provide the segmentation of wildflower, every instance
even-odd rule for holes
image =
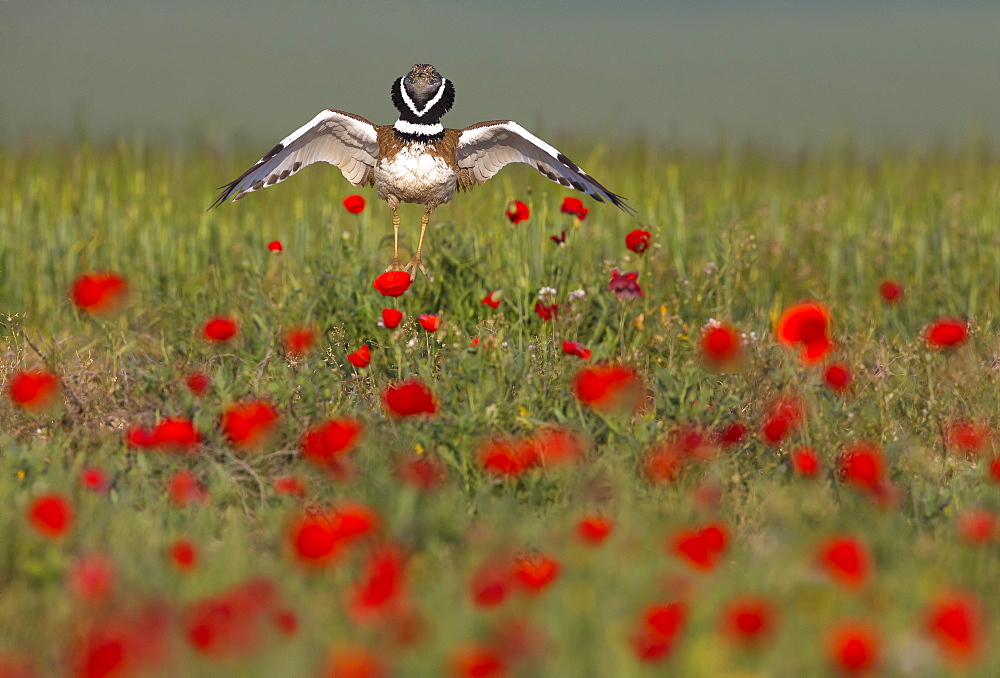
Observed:
[[[589,360],[592,354],[591,350],[585,347],[580,342],[572,342],[563,340],[562,347],[564,354],[576,356],[584,360]]]
[[[235,321],[228,317],[222,316],[211,317],[202,327],[202,335],[206,340],[219,343],[228,341],[234,337],[238,331],[238,327]]]
[[[428,387],[419,380],[415,379],[387,386],[383,393],[383,400],[390,414],[399,417],[406,417],[424,414],[432,415],[436,413],[437,407],[434,396]]]
[[[700,347],[703,362],[712,369],[719,371],[731,370],[737,368],[742,360],[743,350],[743,342],[738,332],[729,324],[712,319],[702,329],[700,340]]]
[[[724,633],[735,642],[747,646],[758,645],[764,641],[773,633],[775,624],[775,611],[773,606],[767,599],[760,597],[742,597],[732,601],[723,609],[720,624]]]
[[[566,239],[566,230],[562,230],[559,235],[550,235],[549,238],[553,242],[558,246],[564,246]]]
[[[430,333],[436,332],[440,326],[440,317],[436,314],[422,314],[418,317],[418,321],[424,330]]]
[[[306,485],[302,479],[296,476],[292,475],[290,476],[281,476],[275,479],[273,485],[274,490],[277,494],[301,498],[306,497]]]
[[[305,432],[300,442],[300,448],[304,459],[322,468],[335,471],[343,456],[350,452],[356,444],[363,430],[362,424],[356,420],[345,418],[324,421],[312,427]]]
[[[124,676],[157,674],[162,672],[161,666],[166,661],[168,649],[168,636],[170,632],[170,613],[163,606],[150,604],[136,612],[120,615],[87,625],[85,632],[79,634],[74,642],[70,653],[72,670],[71,676]]]
[[[563,213],[572,215],[582,221],[587,215],[590,209],[585,207],[580,199],[575,197],[565,197],[562,203],[560,210]]]
[[[766,442],[770,444],[778,444],[800,427],[804,417],[804,410],[801,402],[797,396],[784,396],[774,401],[766,413],[761,432]]]
[[[613,529],[614,523],[608,518],[601,515],[590,515],[582,518],[577,522],[576,531],[577,536],[583,541],[587,543],[595,546],[600,544],[609,536]]]
[[[162,420],[150,430],[139,427],[133,427],[128,430],[126,436],[127,442],[131,447],[184,454],[194,451],[202,443],[202,436],[190,420],[182,417],[169,417]]]
[[[850,369],[845,365],[841,363],[836,363],[831,365],[824,371],[823,380],[826,386],[836,393],[843,393],[849,388],[853,378]]]
[[[634,409],[638,406],[642,393],[642,383],[634,369],[613,363],[602,363],[581,369],[573,379],[572,388],[573,394],[583,404],[601,410],[611,410],[621,408]]]
[[[308,513],[293,522],[289,529],[289,540],[292,544],[294,556],[302,563],[312,566],[316,566],[324,564],[333,558],[339,551],[340,544],[334,521],[329,516],[319,513]]]
[[[286,353],[292,356],[299,357],[303,357],[313,349],[316,339],[316,333],[314,329],[310,327],[293,327],[286,331],[283,336],[283,346]]]
[[[371,363],[371,352],[369,347],[367,344],[363,344],[359,349],[347,356],[348,361],[357,368],[365,368]]]
[[[705,461],[714,456],[716,449],[712,438],[697,428],[688,426],[679,428],[671,432],[664,441],[647,453],[644,467],[645,473],[649,480],[656,483],[670,483],[677,479],[687,464],[693,461]]]
[[[849,589],[857,589],[863,587],[869,580],[872,568],[870,555],[863,543],[851,536],[835,536],[829,538],[820,544],[817,551],[817,560],[819,567],[827,573],[835,582]]]
[[[404,314],[398,310],[385,308],[381,312],[382,323],[385,328],[392,329],[396,328],[399,324],[404,316]]]
[[[359,214],[365,209],[366,203],[364,198],[359,195],[350,195],[343,199],[343,205],[348,212],[352,214]]]
[[[828,336],[830,317],[828,309],[822,303],[808,301],[792,305],[783,312],[778,321],[776,331],[779,341],[787,346],[800,349],[800,357],[804,363],[811,364],[818,362],[832,350],[834,345]]]
[[[268,441],[276,426],[279,415],[273,406],[266,401],[254,400],[246,400],[233,404],[222,413],[220,420],[221,427],[226,437],[232,445],[244,450],[261,447]]]
[[[44,370],[29,370],[14,373],[9,382],[7,388],[8,395],[13,404],[29,412],[38,413],[48,409],[54,405],[59,394],[59,381],[56,375]]]
[[[587,294],[585,290],[581,289],[570,291],[567,297],[568,301],[571,303],[577,300],[581,300],[586,298]]]
[[[946,443],[949,449],[970,456],[978,456],[990,447],[992,440],[992,432],[988,426],[970,419],[954,419],[947,424],[945,434]]]
[[[502,294],[499,290],[495,290],[486,295],[481,301],[481,304],[487,305],[494,309],[495,309],[500,305],[502,298]]]
[[[369,555],[360,579],[350,594],[349,609],[356,618],[362,619],[370,615],[397,609],[404,592],[404,562],[401,554],[394,548],[381,546],[374,549]]]
[[[29,505],[27,515],[30,526],[41,536],[49,538],[59,538],[68,532],[74,521],[74,514],[73,507],[66,498],[59,494],[46,494],[35,498]]]
[[[715,431],[715,437],[719,444],[726,446],[730,446],[738,444],[746,434],[747,428],[742,422],[733,422],[729,424],[722,426]]]
[[[512,583],[512,570],[507,563],[502,564],[495,562],[486,562],[474,572],[470,582],[470,594],[476,607],[485,608],[492,608],[502,603],[506,598]]]
[[[544,286],[539,289],[537,296],[543,302],[550,302],[554,300],[557,294],[557,290],[555,288],[548,286]]]
[[[180,470],[171,477],[169,485],[169,491],[170,497],[175,506],[182,508],[194,504],[200,504],[205,502],[207,498],[207,491],[192,473],[187,470]]]
[[[526,221],[530,216],[530,211],[527,205],[520,201],[512,201],[509,205],[507,210],[505,213],[508,219],[515,225],[523,221]]]
[[[889,280],[884,280],[879,286],[879,293],[884,302],[889,305],[894,305],[900,302],[904,294],[903,288],[897,281]]]
[[[243,583],[217,594],[196,601],[189,605],[184,615],[183,630],[188,643],[198,652],[215,659],[228,659],[245,656],[260,647],[260,642],[265,633],[275,622],[274,613],[280,609],[276,587],[267,579],[255,579]]]
[[[878,494],[884,489],[886,481],[886,474],[885,463],[881,450],[875,445],[865,442],[857,442],[847,446],[843,453],[838,457],[838,470],[840,477],[843,481],[863,490]]]
[[[625,244],[628,249],[637,253],[642,253],[648,248],[651,237],[651,233],[641,229],[636,229],[627,234],[625,238]]]
[[[631,638],[632,650],[642,662],[655,662],[665,659],[671,652],[677,639],[685,624],[688,616],[687,607],[683,602],[670,602],[672,603],[650,605],[644,610],[639,629]]]
[[[167,548],[167,555],[174,567],[180,571],[185,572],[193,570],[197,564],[198,556],[193,544],[189,540],[183,539],[179,539],[172,542]]]
[[[543,554],[535,554],[531,555],[522,555],[515,558],[512,571],[515,582],[524,590],[532,595],[536,595],[540,593],[558,578],[560,571],[559,563],[550,557]]]
[[[952,317],[938,317],[924,329],[925,340],[930,348],[938,350],[946,350],[953,349],[965,342],[968,337],[968,327],[966,322],[960,319]]]
[[[105,472],[99,468],[93,467],[87,467],[82,470],[80,476],[80,485],[88,490],[99,493],[103,493],[107,491],[110,485],[109,481]]]
[[[185,383],[186,385],[193,395],[202,396],[212,383],[209,377],[203,373],[199,372],[195,372],[187,376]]]
[[[715,568],[728,544],[728,530],[721,523],[710,523],[700,528],[681,530],[672,537],[670,544],[670,549],[673,553],[696,569],[707,572]]]
[[[793,451],[789,458],[794,471],[799,475],[806,478],[814,478],[819,474],[820,466],[819,456],[814,449],[807,447],[800,447]]]
[[[958,533],[961,539],[967,543],[973,545],[989,544],[996,541],[1000,521],[995,514],[985,509],[971,509],[959,515],[957,522]]]
[[[394,674],[384,663],[382,658],[372,651],[361,646],[344,646],[335,651],[331,656],[325,670],[321,675],[327,678],[385,678]]]
[[[398,270],[393,270],[381,274],[374,281],[373,286],[379,293],[385,296],[397,297],[403,294],[410,286],[413,280],[407,272]]]
[[[633,271],[621,274],[618,269],[614,269],[611,275],[611,279],[605,291],[613,291],[618,299],[630,299],[643,296],[643,292],[637,281],[638,275],[638,271]]]
[[[944,655],[956,663],[966,664],[977,658],[983,647],[984,635],[982,614],[978,603],[973,597],[963,594],[950,594],[941,597],[930,606],[926,613],[925,621],[926,629]]]
[[[453,651],[449,660],[449,675],[455,678],[500,678],[507,675],[507,666],[502,656],[492,648],[477,644],[468,644]]]
[[[116,571],[113,563],[105,557],[97,555],[89,555],[78,560],[67,573],[69,588],[73,595],[79,600],[90,603],[95,603],[104,600],[112,590],[116,577]]]
[[[876,635],[867,625],[843,624],[834,628],[830,634],[827,644],[827,651],[831,664],[840,671],[846,674],[853,675],[863,674],[874,668],[878,661],[879,645]]]
[[[405,484],[423,491],[431,491],[443,484],[446,476],[444,468],[440,461],[426,456],[421,456],[399,463],[396,467],[396,474],[398,479]]]
[[[123,302],[128,290],[128,286],[125,279],[116,273],[106,272],[96,272],[79,276],[73,283],[71,294],[73,303],[80,309],[95,315],[105,315],[118,309]]]
[[[283,246],[280,240],[275,240],[270,242],[267,246],[268,250],[275,253],[279,253],[283,251]]]
[[[482,447],[479,453],[479,458],[484,470],[496,476],[505,477],[517,477],[540,464],[541,460],[536,449],[531,445],[521,443],[505,438],[498,438],[490,441]]]
[[[557,316],[559,305],[557,304],[545,305],[540,301],[536,301],[534,309],[543,322],[549,322],[552,318]]]

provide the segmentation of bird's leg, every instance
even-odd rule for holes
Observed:
[[[398,239],[400,219],[396,208],[392,208],[392,223],[394,234],[394,254],[391,263],[386,269],[386,271],[401,270],[398,248]]]
[[[416,251],[410,262],[406,265],[405,269],[411,272],[411,275],[415,275],[417,268],[425,275],[428,273],[422,264],[421,259],[421,254],[422,244],[427,226],[429,222],[430,216],[433,211],[434,207],[425,207],[425,211],[421,219],[421,228]]]

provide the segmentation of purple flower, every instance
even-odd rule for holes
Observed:
[[[613,291],[618,299],[630,299],[643,296],[642,290],[637,281],[638,271],[633,271],[622,274],[616,268],[612,272],[611,280],[606,289],[608,291]]]

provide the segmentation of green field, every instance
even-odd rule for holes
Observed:
[[[344,657],[366,651],[397,676],[477,675],[462,661],[474,646],[492,654],[509,676],[822,675],[838,673],[834,629],[853,623],[871,635],[871,669],[887,675],[998,675],[1000,543],[996,525],[970,540],[968,518],[1000,512],[1000,487],[988,471],[997,447],[1000,353],[1000,157],[985,149],[862,156],[847,149],[791,156],[756,149],[680,152],[641,147],[598,147],[562,140],[567,154],[638,210],[637,218],[594,202],[581,224],[559,210],[566,191],[519,165],[436,211],[423,250],[428,271],[399,299],[382,298],[371,286],[393,253],[388,209],[370,189],[353,189],[332,166],[314,167],[282,185],[207,212],[215,187],[235,176],[265,149],[177,151],[139,143],[0,150],[0,387],[21,370],[44,367],[59,375],[63,392],[55,409],[32,415],[0,397],[0,662],[30,664],[37,675],[100,675],[101,660],[129,675],[345,675]],[[380,525],[323,567],[304,567],[291,552],[289,527],[302,512],[343,506],[346,501],[370,506]],[[502,479],[485,472],[478,454],[491,435],[528,436],[557,424],[587,440],[581,461]],[[585,362],[563,353],[562,340],[579,341],[594,352],[589,363],[620,362],[635,368],[646,386],[637,411],[596,412],[574,399],[570,382]],[[643,471],[648,452],[681,428],[713,431],[738,421],[749,427],[744,439],[691,462],[672,482],[652,482]],[[808,367],[774,337],[781,310],[806,298],[829,306],[835,351],[824,363]],[[507,598],[492,608],[474,604],[472,590],[484,565],[510,563],[515,554],[542,554],[558,563],[558,577],[537,593],[506,579]],[[300,437],[311,425],[334,416],[356,418],[365,428],[343,474],[330,473],[300,458]],[[253,453],[233,449],[217,427],[221,411],[246,397],[267,400],[281,413],[273,438]],[[230,605],[214,653],[191,639],[201,602],[260,576],[276,586],[274,606]],[[128,426],[151,425],[165,417],[189,417],[205,440],[187,455],[130,449],[122,441]],[[78,275],[104,269],[127,277],[131,296],[118,314],[92,318],[69,302]],[[707,370],[700,359],[699,336],[712,317],[748,335],[743,369],[728,375]],[[842,481],[835,462],[846,446],[863,439],[880,448],[888,466],[879,497]],[[837,534],[857,537],[870,554],[870,575],[847,587],[821,567],[817,545]],[[717,563],[699,570],[670,550],[680,530],[723,524],[730,538]],[[390,418],[381,400],[386,385],[414,377],[430,386],[439,404],[434,417]],[[637,656],[645,611],[673,601],[686,605],[686,619],[658,658]],[[375,554],[393,548],[400,564],[380,608],[360,616],[351,604]],[[72,527],[59,539],[40,537],[25,518],[31,501],[50,492],[66,496],[76,512]],[[729,604],[748,595],[766,599],[770,632],[741,643],[723,628]],[[804,424],[778,445],[766,444],[759,432],[769,403],[793,393],[805,404]],[[969,320],[970,339],[953,351],[928,349],[924,327],[944,315]],[[425,492],[399,482],[395,467],[419,456],[442,465],[444,486]],[[114,569],[106,594],[88,597],[72,585],[82,557],[100,558]],[[951,641],[927,619],[943,595],[973,600]],[[207,488],[207,501],[180,509],[172,503],[166,486],[184,468]],[[979,422],[993,433],[974,455],[946,442],[955,420]],[[282,347],[282,331],[299,325],[317,328],[317,348],[304,358],[289,358]],[[221,346],[202,339],[201,326],[214,315],[233,315],[240,327],[237,337]],[[577,538],[576,522],[591,513],[608,516],[615,528],[600,546]],[[606,289],[613,269],[638,272],[644,296],[622,301]],[[822,472],[812,480],[793,473],[787,457],[803,444],[819,452]],[[177,538],[192,541],[200,558],[192,571],[178,572],[164,553]],[[855,379],[843,395],[823,386],[823,366],[834,360],[848,365]],[[560,315],[544,323],[533,308],[542,287],[554,287]],[[403,206],[404,258],[416,241],[420,207]],[[95,637],[121,641],[87,669],[81,657]],[[307,485],[305,499],[276,493],[274,480],[294,474]],[[95,466],[108,474],[109,491],[82,488],[79,474]],[[626,250],[623,238],[636,227],[653,233],[644,255]],[[529,204],[531,219],[513,226],[503,214],[512,199]],[[213,385],[198,399],[184,384],[193,371],[208,374]],[[890,278],[906,290],[896,306],[884,303],[877,289]],[[382,308],[398,308],[407,315],[395,331],[377,326]],[[371,347],[371,366],[356,370],[345,358],[365,342]],[[340,201],[358,191],[369,201],[361,215],[349,214]],[[440,313],[441,329],[430,335],[416,321],[421,313]],[[298,619],[294,633],[268,617],[277,609]],[[479,302],[493,289],[504,293],[496,311]],[[141,642],[120,629],[143,628]],[[564,246],[549,240],[566,229]]]

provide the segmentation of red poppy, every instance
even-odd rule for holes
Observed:
[[[838,625],[829,635],[827,650],[830,661],[840,672],[851,675],[863,674],[874,668],[878,662],[879,644],[876,634],[868,626],[851,624]]]
[[[726,371],[738,368],[742,360],[743,354],[743,342],[742,338],[735,328],[726,323],[715,321],[707,324],[702,330],[700,341],[701,356],[704,363],[710,368],[717,371]]]
[[[202,443],[202,436],[190,420],[182,417],[170,417],[162,420],[149,430],[138,427],[129,428],[126,435],[127,443],[132,447],[184,454],[194,451]]]
[[[352,450],[363,430],[362,424],[356,420],[345,418],[327,420],[316,425],[305,432],[300,443],[303,458],[322,468],[327,469],[340,463],[341,458]]]
[[[983,618],[978,601],[969,595],[961,594],[950,594],[940,598],[929,607],[926,614],[926,629],[937,644],[942,653],[955,663],[966,664],[976,659],[983,648],[984,637]]]
[[[995,457],[990,463],[987,469],[988,476],[994,483],[1000,483],[1000,457]]]
[[[354,587],[350,595],[349,608],[356,619],[364,619],[370,615],[383,613],[389,611],[398,611],[400,601],[405,593],[404,569],[405,565],[402,554],[392,547],[381,546],[372,550],[364,566],[360,579]]]
[[[553,235],[549,236],[550,240],[554,242],[558,246],[564,246],[566,239],[566,231],[563,229],[559,235]]]
[[[283,346],[286,353],[292,356],[303,357],[313,349],[316,341],[316,333],[314,329],[310,327],[294,327],[287,330],[283,336]]]
[[[396,328],[400,323],[405,314],[395,309],[384,308],[381,312],[382,323],[385,328],[392,329]]]
[[[869,580],[872,571],[871,558],[867,549],[862,542],[852,536],[835,536],[826,540],[819,545],[817,552],[817,563],[834,581],[849,589],[857,589],[863,587]]]
[[[444,483],[446,477],[445,468],[438,460],[425,456],[421,456],[399,463],[396,468],[396,474],[400,481],[407,485],[411,486],[423,491],[430,491],[436,489]]]
[[[53,538],[61,537],[69,530],[73,523],[74,515],[73,507],[66,498],[58,494],[48,494],[37,497],[29,505],[27,513],[28,522],[34,530],[44,537]]]
[[[560,564],[552,558],[543,554],[525,555],[517,556],[514,560],[512,573],[515,581],[522,589],[533,595],[539,594],[558,578],[560,571]]]
[[[505,213],[507,217],[513,224],[517,224],[528,219],[530,216],[530,211],[527,205],[520,201],[512,201],[509,205],[507,210]]]
[[[774,607],[767,599],[759,597],[742,597],[730,602],[722,611],[721,620],[721,626],[724,633],[735,642],[744,645],[757,645],[765,641],[773,633],[776,622],[776,613]]]
[[[613,291],[618,299],[631,299],[644,296],[641,286],[637,283],[638,271],[632,271],[623,274],[617,269],[613,269],[610,281],[605,291]]]
[[[795,396],[784,396],[774,401],[767,412],[762,426],[761,433],[767,443],[772,444],[778,444],[800,427],[804,418],[804,408],[799,398]]]
[[[985,509],[971,509],[959,515],[957,521],[958,533],[962,540],[970,544],[976,545],[989,544],[996,541],[1000,524],[997,515]]]
[[[169,494],[174,505],[181,508],[191,505],[204,503],[207,499],[207,491],[192,473],[187,470],[181,470],[172,475],[169,485]]]
[[[409,288],[413,281],[409,274],[405,271],[397,270],[392,270],[381,274],[374,281],[373,286],[379,293],[385,296],[396,297],[400,296]]]
[[[696,427],[690,426],[683,426],[670,432],[666,439],[657,445],[648,452],[644,463],[644,471],[649,480],[656,483],[670,483],[676,480],[689,462],[706,461],[715,455],[717,450],[713,438]]]
[[[563,340],[562,347],[564,354],[576,356],[584,360],[589,360],[593,352],[578,342],[572,342]]]
[[[148,605],[139,611],[114,617],[99,623],[88,624],[85,631],[79,634],[71,650],[71,675],[83,677],[151,675],[160,673],[168,655],[171,613],[161,605]]]
[[[94,603],[102,601],[111,593],[116,577],[116,571],[113,563],[105,557],[98,555],[90,555],[82,558],[73,565],[67,574],[68,582],[70,590],[77,599],[87,603]]]
[[[449,674],[455,678],[501,678],[508,674],[506,663],[501,655],[492,648],[477,644],[469,644],[456,649],[451,655],[449,662]]]
[[[343,199],[343,203],[345,208],[349,213],[358,214],[364,210],[366,205],[365,199],[359,195],[350,195]]]
[[[955,419],[946,424],[945,438],[948,448],[956,452],[971,456],[978,456],[988,449],[992,442],[992,432],[988,426],[970,419]]]
[[[722,426],[716,430],[715,435],[718,442],[724,446],[730,446],[735,445],[741,441],[747,432],[747,428],[742,422],[734,422],[730,424]]]
[[[185,381],[186,386],[194,395],[199,396],[204,394],[211,384],[211,381],[209,377],[203,373],[199,372],[194,372],[187,377]]]
[[[610,410],[622,408],[633,410],[639,405],[642,394],[642,383],[634,369],[616,364],[604,363],[583,368],[575,375],[572,385],[573,394],[583,404],[601,410]]]
[[[283,251],[283,246],[280,240],[274,240],[267,245],[267,249],[272,252],[279,253]]]
[[[348,361],[357,368],[365,368],[371,363],[371,352],[369,347],[367,344],[363,344],[358,350],[352,353],[347,356]]]
[[[546,466],[554,466],[571,464],[576,462],[583,456],[585,444],[578,434],[570,430],[557,427],[545,427],[540,429],[524,441],[524,444],[539,461]]]
[[[52,407],[55,403],[59,394],[59,381],[55,374],[43,370],[29,370],[14,373],[7,387],[8,396],[13,403],[28,412],[39,413]]]
[[[836,363],[829,366],[824,372],[823,377],[825,385],[833,391],[839,393],[843,393],[849,388],[853,378],[850,369],[845,365],[841,363]]]
[[[196,567],[198,558],[197,553],[192,543],[185,539],[179,539],[172,542],[167,549],[167,554],[174,567],[183,572],[191,571]]]
[[[580,199],[575,197],[565,197],[562,203],[560,210],[561,213],[570,214],[581,220],[585,219],[590,209],[585,207]]]
[[[386,678],[394,674],[384,663],[382,658],[374,652],[360,646],[345,646],[336,650],[331,656],[324,672],[320,674],[323,678]]]
[[[277,625],[276,614],[284,609],[281,605],[274,584],[265,579],[255,579],[235,586],[220,593],[196,601],[189,605],[184,615],[183,630],[188,643],[198,652],[215,659],[244,658],[250,653],[260,649],[262,640],[266,632]]]
[[[473,574],[470,583],[470,594],[476,607],[485,608],[492,608],[502,603],[506,598],[512,584],[512,570],[508,563],[490,562],[483,563]]]
[[[117,310],[123,302],[128,290],[128,286],[125,279],[117,274],[109,272],[97,272],[81,275],[74,281],[71,293],[72,301],[79,309],[95,315],[103,315]]]
[[[807,447],[799,447],[791,453],[789,458],[794,471],[799,475],[806,478],[813,478],[819,475],[820,467],[820,461],[818,453],[814,449]]]
[[[648,248],[651,237],[651,233],[641,229],[636,229],[627,234],[625,238],[625,243],[627,248],[637,253],[642,253]]]
[[[107,475],[103,470],[93,467],[89,467],[82,470],[80,476],[80,483],[82,487],[94,492],[103,493],[107,491],[110,485]]]
[[[780,342],[790,347],[800,349],[800,357],[806,364],[812,364],[821,360],[832,350],[834,345],[828,334],[830,322],[829,310],[822,303],[808,301],[792,305],[783,312],[778,321],[776,332]]]
[[[436,314],[421,314],[418,318],[419,324],[428,332],[432,333],[437,331],[440,326],[440,317]]]
[[[238,327],[235,321],[228,317],[221,316],[217,316],[209,319],[203,326],[202,333],[204,339],[215,342],[224,342],[233,338],[237,333]]]
[[[879,294],[886,304],[890,305],[894,305],[900,302],[904,294],[904,290],[898,282],[891,280],[885,280],[879,286]]]
[[[435,414],[437,410],[437,405],[432,392],[423,382],[418,379],[414,379],[387,386],[383,393],[383,399],[387,409],[391,415],[399,417],[415,416],[424,414],[431,415]]]
[[[703,571],[710,571],[717,566],[728,544],[728,531],[724,525],[717,523],[710,523],[698,529],[681,530],[672,537],[670,547],[671,551],[696,569]]]
[[[883,454],[877,446],[867,442],[860,441],[848,445],[838,459],[838,471],[841,479],[845,482],[865,491],[879,494],[884,490],[886,482],[886,466]]]
[[[595,545],[599,545],[609,536],[613,529],[614,525],[613,521],[606,517],[601,515],[592,515],[581,518],[578,522],[576,528],[577,536],[583,541],[589,544]]]
[[[245,400],[232,405],[222,413],[220,421],[223,432],[231,444],[241,449],[246,450],[257,448],[265,444],[275,429],[279,415],[275,408],[270,404],[264,401],[254,400]]]
[[[498,438],[490,441],[482,447],[479,453],[480,462],[486,472],[499,477],[516,477],[537,466],[541,460],[536,450],[532,445],[505,438]]]
[[[301,498],[306,496],[307,490],[305,482],[299,477],[293,475],[291,476],[281,476],[275,479],[273,484],[274,490],[277,494]]]
[[[686,605],[680,601],[671,603],[651,605],[644,610],[639,628],[631,639],[632,649],[642,662],[656,662],[665,659],[671,652],[678,636],[683,629],[688,615]]]
[[[924,330],[925,340],[930,348],[940,350],[953,349],[965,342],[968,337],[968,327],[966,321],[952,317],[939,317],[930,323]]]
[[[339,553],[340,546],[335,521],[325,514],[314,512],[310,512],[293,521],[288,532],[294,555],[301,563],[312,566],[317,566],[325,564]]]
[[[494,309],[498,308],[502,300],[502,293],[498,290],[493,290],[481,300],[481,304],[487,305]]]
[[[559,305],[557,304],[545,305],[540,302],[542,301],[536,301],[534,309],[543,322],[549,322],[552,318],[557,316]]]

